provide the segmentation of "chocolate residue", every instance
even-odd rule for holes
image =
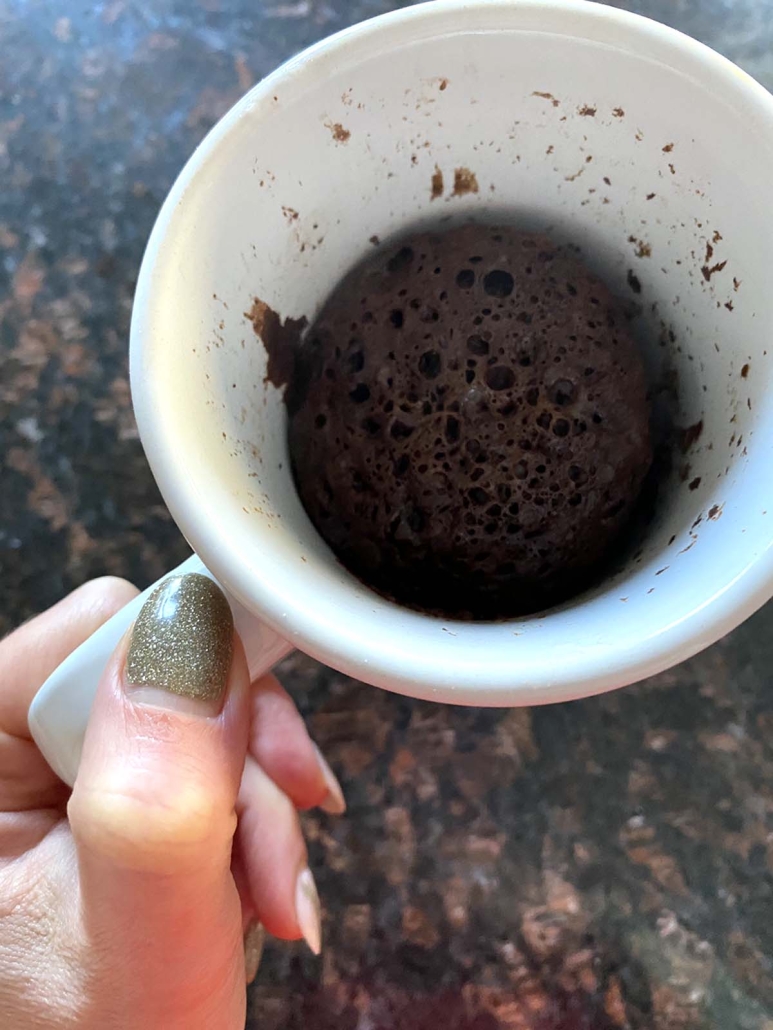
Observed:
[[[617,107],[613,109],[613,116],[617,118],[623,118],[625,115],[625,111],[621,107]]]
[[[455,169],[453,196],[462,196],[471,193],[479,193],[479,187],[476,175],[470,169],[463,167]]]
[[[727,264],[727,260],[717,263],[710,267],[706,264],[704,264],[701,270],[704,278],[707,282],[710,282],[712,275],[723,270]]]
[[[369,238],[370,243],[375,246],[379,246],[381,241],[380,242],[380,238],[376,233]]]
[[[727,310],[732,312],[734,310],[734,306],[732,301],[726,301],[724,305]]]
[[[733,284],[734,292],[737,292],[741,284],[741,281],[734,277],[733,280]]]
[[[742,367],[741,372],[741,378],[747,378],[750,370],[750,365],[747,363]]]
[[[609,177],[604,175],[603,180],[603,181],[607,186],[611,186],[611,181]]]
[[[723,507],[725,505],[718,505],[714,504],[708,513],[708,518],[715,521],[721,516]]]
[[[284,215],[288,220],[290,222],[298,220],[299,216],[299,212],[293,208],[286,206],[282,206],[282,211]]]
[[[441,78],[439,85],[439,90],[444,91],[447,89],[449,82],[448,78]]]
[[[672,164],[674,163],[669,163],[668,167],[672,175],[676,175],[676,170],[674,165]]]
[[[653,192],[646,195],[646,200],[648,200],[648,201],[652,199],[657,195]]]
[[[262,300],[255,298],[251,310],[245,313],[245,317],[251,322],[256,336],[262,341],[267,353],[267,368],[264,381],[270,383],[278,388],[284,387],[290,382],[294,372],[296,352],[302,335],[308,323],[306,317],[281,319],[279,315]]]
[[[662,151],[665,153],[669,153],[673,151],[674,147],[674,143],[673,142],[663,146]]]
[[[696,477],[689,483],[689,490],[693,491],[697,489],[700,485],[701,481],[701,477]]]
[[[694,443],[698,440],[702,433],[703,429],[703,419],[686,428],[677,430],[677,439],[682,453],[686,453]]]
[[[533,91],[532,96],[538,97],[544,99],[549,100],[554,108],[559,106],[560,101],[557,99],[549,92]]]
[[[578,115],[586,117],[595,117],[597,111],[597,107],[592,107],[586,104],[578,108]]]
[[[441,197],[444,191],[444,177],[441,169],[436,164],[431,180],[431,201]]]
[[[637,258],[650,257],[651,255],[651,245],[630,235],[627,241],[636,245],[636,249],[635,253]]]
[[[335,123],[329,122],[325,124],[330,130],[334,140],[338,143],[345,143],[351,138],[351,132],[338,122]]]

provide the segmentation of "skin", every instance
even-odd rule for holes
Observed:
[[[137,593],[131,583],[105,578],[87,584],[0,642],[0,1025],[35,1030],[147,1030],[243,1030],[245,1019],[244,931],[258,919],[272,935],[291,940],[302,936],[296,913],[296,883],[308,860],[296,810],[330,803],[330,779],[293,703],[273,676],[250,685],[242,645],[236,635],[225,700],[220,714],[137,701],[125,682],[126,639],[119,645],[101,680],[75,788],[71,793],[54,775],[28,735],[27,714],[32,697],[56,665]]]

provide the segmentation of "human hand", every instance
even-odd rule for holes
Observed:
[[[191,575],[168,580],[150,598],[103,673],[86,737],[80,769],[72,794],[53,774],[28,734],[27,713],[35,692],[63,659],[138,592],[117,578],[92,581],[0,642],[0,1026],[15,1030],[157,1030],[244,1030],[246,981],[257,969],[262,929],[285,939],[304,937],[315,953],[321,945],[320,909],[296,810],[317,805],[334,814],[346,808],[339,784],[309,736],[291,699],[271,675],[251,687],[242,647],[222,592],[207,578]]]

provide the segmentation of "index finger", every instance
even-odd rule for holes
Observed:
[[[0,642],[0,732],[26,740],[30,739],[27,718],[30,705],[36,693],[61,662],[103,624],[137,595],[138,591],[131,583],[116,577],[105,577],[85,583],[51,608],[24,624]]]

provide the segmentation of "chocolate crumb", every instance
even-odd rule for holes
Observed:
[[[334,140],[338,143],[347,143],[351,136],[351,132],[347,129],[339,122],[333,123],[330,122],[325,124],[330,130]]]
[[[470,193],[479,193],[479,187],[476,175],[466,167],[460,167],[455,170],[453,196],[463,196]]]
[[[710,267],[706,264],[703,265],[701,270],[704,278],[707,282],[710,282],[712,275],[723,270],[727,264],[727,260],[717,263]]]
[[[625,115],[625,111],[621,107],[617,107],[613,109],[613,116],[617,118],[623,118]]]
[[[431,201],[439,198],[443,195],[444,189],[444,177],[441,169],[436,164],[431,180]]]
[[[686,453],[694,443],[698,440],[702,433],[703,429],[703,421],[702,419],[686,428],[682,429],[678,431],[678,441],[682,453]]]
[[[533,91],[531,96],[538,97],[544,99],[549,100],[554,108],[559,106],[560,101],[557,99],[549,92]]]
[[[747,362],[741,369],[741,377],[745,379],[748,377],[750,366]]]
[[[598,108],[585,104],[578,108],[578,115],[585,117],[595,117]]]
[[[642,291],[641,281],[637,277],[630,268],[628,271],[627,278],[628,285],[635,294],[640,294]]]
[[[693,491],[697,489],[700,485],[701,481],[701,477],[696,477],[689,483],[689,490]]]
[[[267,370],[264,380],[279,388],[289,383],[294,370],[296,352],[302,334],[307,325],[307,317],[281,319],[279,315],[262,300],[255,298],[251,310],[245,313],[245,317],[251,322],[255,333],[263,343],[267,353]]]

